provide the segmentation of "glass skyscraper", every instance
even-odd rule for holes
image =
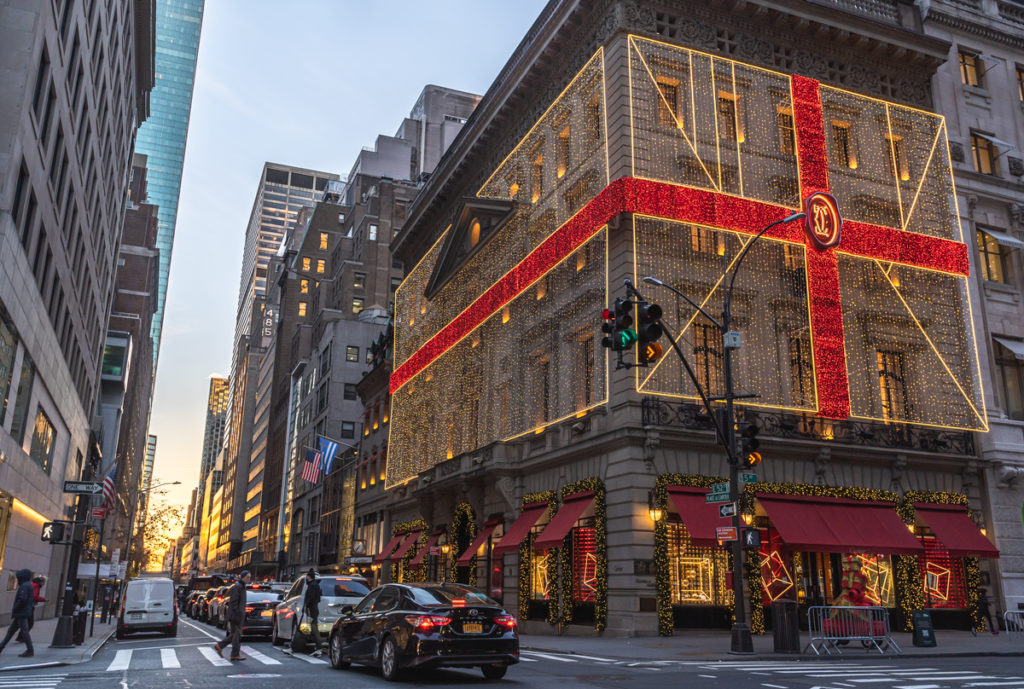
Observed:
[[[158,226],[157,247],[160,252],[156,308],[152,323],[154,360],[158,358],[174,233],[200,37],[204,0],[156,0],[155,86],[151,92],[150,115],[139,129],[135,151],[148,157],[148,202],[158,206]]]

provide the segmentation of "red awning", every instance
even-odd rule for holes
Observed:
[[[418,540],[421,530],[414,530],[407,534],[401,544],[388,559],[392,561],[396,561],[401,560],[410,549],[414,543]]]
[[[410,561],[410,566],[417,566],[422,562],[432,547],[434,547],[440,537],[444,533],[444,529],[437,529],[431,534],[426,543],[413,557]]]
[[[492,519],[485,523],[483,527],[466,551],[462,553],[457,562],[457,566],[467,566],[487,540],[496,527],[501,523],[501,519]]]
[[[788,549],[800,551],[895,554],[919,554],[924,548],[911,533],[896,511],[893,503],[881,501],[868,501],[812,496],[757,494],[758,500],[767,513]]]
[[[518,549],[520,544],[536,523],[544,514],[548,508],[548,502],[539,502],[525,505],[520,515],[505,533],[501,539],[492,549],[492,556],[498,557]]]
[[[669,499],[676,509],[687,530],[694,545],[705,546],[717,546],[716,527],[731,524],[731,520],[722,520],[719,515],[718,504],[708,504],[705,497],[711,490],[707,488],[682,486],[668,486],[667,490]]]
[[[964,557],[999,558],[999,552],[979,529],[969,516],[966,507],[948,504],[914,503],[917,516],[928,525],[952,557]]]
[[[389,559],[390,554],[406,535],[404,534],[400,534],[395,536],[391,539],[374,559],[373,562],[379,564]]]
[[[534,550],[538,552],[552,548],[561,547],[565,538],[576,522],[591,504],[594,498],[594,491],[587,491],[566,497],[561,508],[548,524],[534,544]]]

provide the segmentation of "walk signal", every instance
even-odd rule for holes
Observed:
[[[55,543],[64,540],[65,530],[65,524],[62,522],[45,522],[42,528],[41,541]]]
[[[745,465],[751,467],[756,465],[762,460],[761,455],[756,451],[759,447],[760,443],[757,437],[760,429],[755,423],[751,422],[744,427],[742,432],[740,458]]]
[[[657,304],[652,304],[642,301],[637,303],[637,325],[636,329],[638,344],[638,364],[642,365],[657,360],[663,352],[663,348],[656,342],[664,332],[660,322],[662,315],[662,308]]]

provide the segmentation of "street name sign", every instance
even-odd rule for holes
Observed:
[[[710,493],[705,496],[706,499],[706,503],[725,503],[730,501],[729,494],[727,493]]]
[[[730,526],[720,526],[716,528],[716,537],[718,541],[733,541],[737,540],[737,531],[736,527]]]
[[[724,482],[718,483],[712,485],[711,490],[712,493],[728,493],[730,490],[730,484],[729,480]]]
[[[63,492],[73,494],[99,494],[102,490],[102,484],[95,482],[71,481],[64,481]]]
[[[756,473],[748,472],[750,473],[743,473],[739,474],[741,483],[755,483],[759,480]]]
[[[725,503],[719,504],[719,512],[720,518],[734,517],[737,511],[737,506],[735,502],[729,502]]]

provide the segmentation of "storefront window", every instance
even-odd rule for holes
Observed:
[[[538,553],[531,551],[531,565],[530,584],[531,600],[545,601],[550,599],[558,561],[547,552]]]
[[[762,530],[762,543],[759,550],[761,580],[763,588],[762,604],[768,605],[773,601],[781,599],[797,599],[797,594],[792,569],[792,563],[790,557],[782,552],[782,541],[775,529]]]
[[[694,546],[685,527],[681,522],[669,522],[667,526],[668,534],[668,558],[670,570],[671,601],[673,605],[685,605],[732,606],[732,591],[726,586],[725,575],[727,568],[727,553],[720,548]]]
[[[920,539],[926,551],[919,559],[926,605],[931,608],[967,608],[966,602],[963,565],[962,559],[951,557],[948,552],[936,538],[929,536]]]
[[[858,591],[847,596],[849,601],[857,605],[857,599],[862,599],[862,604],[892,608],[895,604],[891,559],[886,555],[858,554],[843,554],[842,559],[842,578],[846,590],[854,588]]]
[[[572,531],[573,565],[573,599],[577,602],[593,602],[596,598],[597,561],[596,556],[596,530],[592,525],[582,526],[575,527]],[[593,518],[586,521],[592,524]]]

